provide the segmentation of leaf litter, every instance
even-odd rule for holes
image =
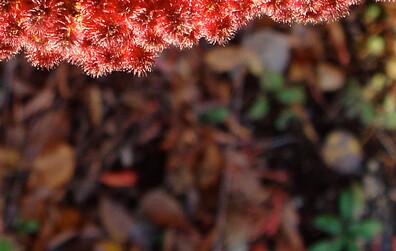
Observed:
[[[97,251],[140,250],[251,250],[304,251],[327,236],[316,229],[313,222],[317,215],[337,214],[338,199],[343,190],[358,183],[362,186],[361,194],[368,202],[359,208],[359,217],[367,217],[382,222],[383,228],[370,243],[357,243],[367,250],[388,250],[396,235],[391,229],[394,224],[395,190],[395,90],[392,86],[395,75],[394,23],[390,17],[396,14],[393,5],[381,4],[378,10],[372,10],[357,6],[344,21],[317,26],[276,24],[265,18],[257,20],[246,29],[239,31],[227,47],[203,45],[181,52],[173,47],[157,60],[156,69],[145,77],[138,78],[122,73],[115,73],[100,79],[87,78],[80,69],[64,64],[52,72],[34,70],[21,56],[0,65],[0,246],[2,251],[25,250],[93,250]],[[379,226],[376,222],[363,221],[366,225]]]

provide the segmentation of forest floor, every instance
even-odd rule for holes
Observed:
[[[154,70],[142,78],[121,72],[97,79],[86,76],[79,68],[63,64],[51,71],[33,69],[22,55],[0,65],[0,251],[22,250],[47,251],[190,250],[242,250],[263,251],[342,250],[396,250],[396,43],[396,4],[367,4],[354,8],[350,16],[339,22],[313,26],[277,24],[266,18],[256,20],[239,32],[226,46],[202,44],[188,50],[168,49],[157,61]]]

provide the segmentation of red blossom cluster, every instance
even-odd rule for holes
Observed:
[[[28,59],[35,67],[50,68],[62,61],[81,66],[88,75],[99,76],[115,71],[125,71],[140,74],[150,70],[155,57],[164,49],[174,45],[181,48],[190,47],[197,43],[199,39],[204,38],[211,43],[224,43],[240,27],[256,16],[267,15],[277,21],[288,22],[313,23],[335,20],[347,14],[350,6],[361,3],[362,0],[0,0],[0,60],[8,59],[16,54],[23,48]]]

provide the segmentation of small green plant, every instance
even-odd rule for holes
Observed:
[[[299,121],[298,115],[293,111],[292,106],[295,105],[303,105],[306,100],[306,94],[302,85],[286,85],[283,75],[280,73],[267,71],[263,71],[260,77],[260,90],[258,95],[248,111],[247,116],[250,120],[256,121],[264,118],[267,116],[270,109],[270,97],[273,97],[274,101],[277,102],[283,106],[283,108],[278,115],[274,122],[275,128],[279,130],[285,130],[292,121]]]
[[[343,104],[346,111],[346,115],[352,119],[358,119],[363,125],[384,128],[388,130],[396,130],[396,98],[393,93],[393,90],[389,90],[391,82],[385,75],[379,73],[374,75],[366,85],[362,86],[359,85],[355,82],[351,82],[347,87],[343,99]]]
[[[38,220],[32,219],[18,219],[16,223],[16,229],[19,234],[35,234],[39,232],[40,228],[40,224]]]
[[[14,246],[9,239],[6,238],[2,236],[0,236],[0,251],[11,251],[15,250]]]
[[[225,122],[229,116],[230,114],[230,112],[228,108],[224,106],[218,106],[209,109],[205,111],[199,115],[199,118],[202,123],[209,124],[220,124]]]
[[[341,192],[338,203],[339,209],[339,215],[323,215],[317,216],[314,220],[314,226],[319,230],[331,235],[331,238],[316,243],[308,249],[311,251],[355,251],[364,250],[363,245],[371,241],[375,235],[379,233],[382,229],[382,224],[378,220],[372,219],[364,219],[362,218],[365,205],[365,201],[363,192],[360,186],[355,185],[350,188]]]

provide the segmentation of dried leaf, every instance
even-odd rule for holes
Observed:
[[[214,71],[219,73],[231,71],[239,66],[240,66],[244,63],[241,59],[241,52],[240,48],[231,46],[227,46],[229,47],[221,47],[215,48],[209,51],[206,55],[204,59],[206,64]]]
[[[26,155],[25,157],[28,159],[33,159],[44,149],[51,148],[58,144],[60,141],[64,141],[68,138],[70,130],[70,126],[69,117],[66,110],[62,108],[63,109],[58,109],[47,112],[41,116],[36,118],[34,122],[28,127],[28,131]]]
[[[59,188],[63,186],[69,182],[73,175],[76,164],[75,162],[74,151],[67,143],[61,142],[50,149],[41,152],[38,156],[33,163],[32,169],[28,182],[30,187],[35,188],[45,187],[51,189]]]
[[[119,243],[113,241],[107,240],[103,240],[105,241],[101,241],[95,249],[95,251],[122,251],[124,250],[123,246]]]
[[[189,229],[190,225],[180,204],[177,200],[160,188],[147,193],[141,200],[140,207],[141,212],[154,224],[159,225],[166,227],[174,227],[179,228],[185,230]]]
[[[298,251],[304,251],[305,249],[301,235],[298,227],[299,223],[299,217],[297,212],[290,200],[289,200],[284,203],[281,226],[282,230],[282,233],[285,235],[286,241],[289,245],[290,246],[294,248],[293,250]]]
[[[46,89],[40,91],[35,95],[33,99],[28,102],[22,109],[17,112],[19,112],[18,116],[20,120],[24,120],[39,112],[47,109],[51,107],[52,106],[55,94],[54,95],[54,90],[50,88],[46,88]]]
[[[14,149],[8,148],[4,146],[0,146],[0,167],[3,167],[1,171],[0,170],[0,175],[3,171],[3,168],[14,168],[18,167],[21,157],[19,152]]]
[[[130,235],[132,230],[133,224],[132,216],[129,213],[123,206],[105,197],[100,200],[99,209],[99,215],[102,222],[109,236],[114,240],[120,243],[124,243],[128,241]]]
[[[87,92],[88,99],[87,99],[89,107],[90,115],[92,121],[94,125],[98,125],[102,122],[103,110],[103,100],[101,91],[97,85],[93,85],[87,90],[88,94]]]
[[[70,229],[69,229],[59,233],[54,236],[53,235],[49,241],[48,239],[48,243],[46,246],[48,251],[49,250],[56,250],[63,245],[74,238],[78,237],[79,234],[78,231]]]
[[[249,163],[245,163],[245,165],[241,165],[242,163],[238,165],[231,166],[232,174],[230,182],[230,192],[234,199],[243,203],[244,206],[249,205],[258,205],[265,201],[269,196],[269,192],[261,184],[258,177],[251,168],[246,168]],[[248,162],[245,156],[236,157],[242,154],[234,153],[233,155],[229,154],[228,156],[230,163],[237,163],[235,159],[238,158],[243,160],[241,161]]]
[[[343,87],[343,86],[345,82],[345,75],[343,71],[339,68],[330,64],[324,63],[322,63],[318,65],[317,70],[317,80],[319,87],[322,91],[329,92],[338,90]]]
[[[64,208],[60,208],[58,215],[57,222],[56,224],[58,229],[63,230],[72,229],[76,229],[81,223],[83,219],[82,220],[82,216],[80,213],[76,208],[72,207],[62,207]]]
[[[76,201],[80,203],[86,200],[89,196],[91,194],[94,192],[99,178],[102,165],[101,165],[100,161],[95,161],[88,166],[87,167],[87,173],[83,179],[79,181],[76,185],[72,187],[73,193]]]
[[[197,169],[198,174],[197,177],[200,188],[204,190],[208,188],[217,184],[223,164],[221,153],[218,146],[212,142],[208,142],[203,149],[202,158],[204,158]]]

